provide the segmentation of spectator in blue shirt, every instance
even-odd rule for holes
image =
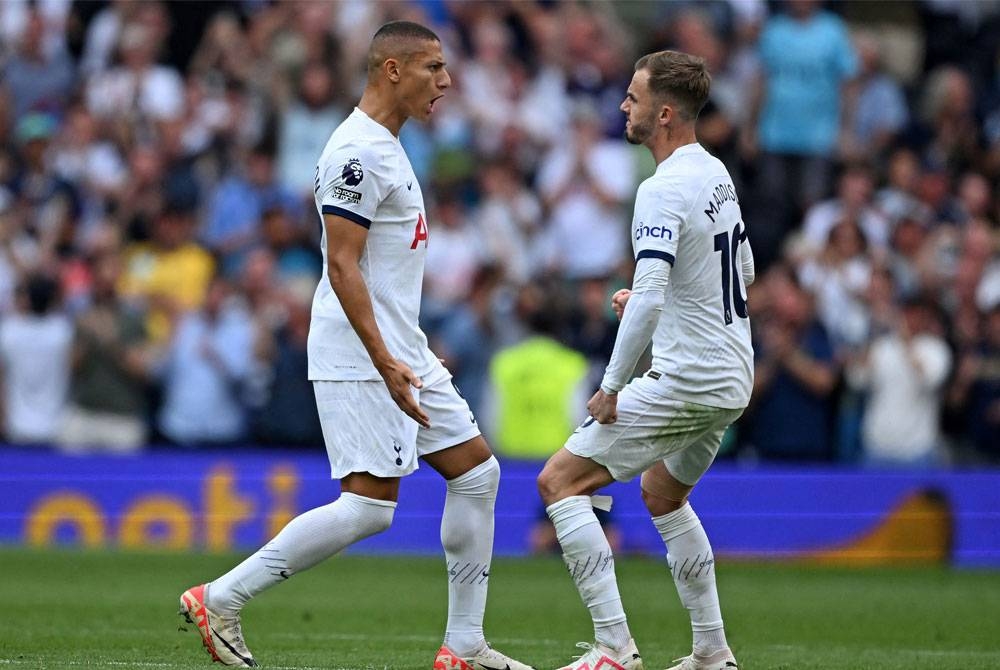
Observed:
[[[766,295],[763,301],[769,309],[761,314],[754,332],[755,374],[753,397],[748,413],[749,441],[761,457],[774,460],[821,461],[832,459],[833,395],[838,379],[833,347],[825,329],[815,316],[811,298],[797,283],[787,270],[779,266],[772,269],[764,279]]]
[[[787,3],[787,13],[776,14],[765,23],[759,43],[761,70],[743,139],[745,152],[749,158],[757,158],[757,189],[762,199],[756,209],[762,218],[755,230],[755,256],[759,250],[766,264],[801,212],[824,196],[831,181],[831,172],[841,131],[843,88],[857,73],[858,61],[846,27],[840,18],[819,8],[816,0],[794,0]]]

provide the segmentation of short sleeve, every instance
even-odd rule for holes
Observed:
[[[367,145],[347,145],[332,152],[317,169],[317,181],[322,194],[321,199],[322,213],[340,216],[369,229],[379,203],[387,196],[390,185],[388,181],[389,171],[386,160],[377,150]]]
[[[660,259],[674,265],[685,214],[688,206],[675,185],[662,183],[654,184],[647,182],[640,189],[637,195],[635,218],[632,231],[633,237],[633,246],[636,261],[646,258]]]
[[[859,66],[858,57],[846,26],[840,21],[836,19],[835,28],[837,70],[843,79],[850,79],[858,75]]]

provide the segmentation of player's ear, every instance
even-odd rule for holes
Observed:
[[[398,83],[400,79],[400,64],[398,60],[394,58],[389,58],[384,61],[382,67],[388,79],[394,83]]]
[[[668,104],[663,104],[661,107],[661,111],[659,117],[659,125],[666,127],[670,125],[672,119],[674,114],[673,108]]]

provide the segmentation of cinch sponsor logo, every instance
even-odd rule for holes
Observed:
[[[634,236],[637,241],[645,237],[647,237],[672,240],[672,231],[668,228],[664,226],[648,226],[641,224],[635,229]]]

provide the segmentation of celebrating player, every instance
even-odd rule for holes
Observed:
[[[632,226],[636,266],[632,290],[618,291],[611,301],[622,322],[601,386],[588,403],[590,416],[544,466],[537,482],[573,579],[593,619],[596,641],[583,656],[562,670],[641,670],[643,662],[629,631],[616,580],[612,553],[592,508],[591,493],[614,481],[628,481],[641,472],[642,497],[668,550],[667,561],[682,602],[692,616],[693,652],[670,670],[719,670],[738,667],[726,641],[716,587],[713,553],[702,525],[686,498],[713,461],[726,428],[741,415],[748,402],[753,382],[752,351],[744,286],[753,281],[753,261],[735,190],[725,166],[697,143],[695,121],[710,92],[710,77],[703,60],[680,52],[662,51],[640,58],[621,108],[627,118],[626,139],[649,148],[658,168],[638,189]],[[628,383],[635,364],[652,338],[653,366],[640,378]]]
[[[315,293],[308,345],[309,365],[333,477],[341,482],[341,495],[334,503],[300,514],[259,551],[216,581],[187,590],[181,597],[181,612],[197,623],[205,645],[216,661],[247,668],[257,665],[243,640],[239,611],[254,595],[391,526],[401,478],[415,470],[420,457],[447,480],[447,495],[440,531],[449,570],[447,631],[433,667],[450,670],[531,670],[527,666],[492,649],[484,639],[483,624],[494,531],[493,513],[500,472],[468,406],[451,381],[451,376],[431,351],[417,321],[428,231],[422,192],[397,135],[408,117],[427,120],[451,83],[437,35],[419,24],[400,21],[383,25],[374,36],[369,51],[367,84],[357,109],[333,132],[318,163],[314,196],[324,224],[322,246],[325,273]]]

